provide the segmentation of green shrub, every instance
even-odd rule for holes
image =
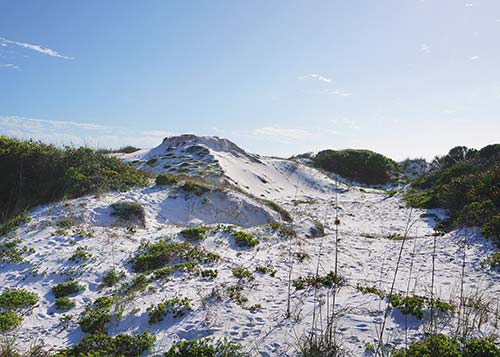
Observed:
[[[79,324],[82,331],[91,334],[105,334],[107,324],[111,321],[111,317],[110,310],[113,303],[113,298],[109,297],[101,297],[96,299],[92,305],[86,307],[85,311],[79,321]]]
[[[20,326],[23,320],[22,316],[15,312],[9,311],[5,312],[0,312],[0,332],[5,332],[13,329]]]
[[[125,293],[128,294],[135,294],[135,293],[140,291],[144,291],[150,282],[150,281],[145,274],[140,274],[134,278],[130,284],[126,285],[125,286]]]
[[[202,270],[201,273],[200,273],[203,278],[214,279],[218,276],[218,272],[217,270],[209,269],[205,269],[207,270]]]
[[[258,265],[260,266],[256,266],[255,269],[258,272],[264,274],[268,274],[272,277],[274,277],[277,272],[277,270],[276,269],[265,266]]]
[[[157,186],[168,186],[175,185],[179,182],[177,178],[174,176],[169,174],[165,174],[164,173],[160,174],[156,177],[155,182]]]
[[[208,252],[201,248],[192,245],[186,242],[180,243],[173,242],[171,243],[161,241],[156,243],[147,242],[142,244],[136,256],[132,258],[132,269],[136,272],[151,272],[179,262],[212,263],[219,260],[219,256],[214,253]]]
[[[232,270],[232,275],[239,279],[255,280],[254,279],[254,277],[252,273],[247,269],[243,267],[237,267],[233,269]]]
[[[243,295],[243,291],[244,287],[243,286],[239,284],[235,284],[228,287],[227,286],[227,291],[230,299],[234,300],[240,305],[242,305],[248,301],[247,297]]]
[[[153,346],[156,340],[155,336],[146,331],[145,333],[136,335],[120,334],[113,337],[103,334],[95,334],[88,336],[84,336],[78,344],[55,354],[54,357],[101,357],[114,356],[135,357],[140,356],[145,352],[150,350]]]
[[[0,311],[18,311],[27,309],[33,307],[37,303],[38,299],[38,294],[28,291],[24,289],[13,289],[3,292],[0,296]]]
[[[172,314],[174,318],[183,317],[187,311],[192,310],[191,305],[191,299],[175,297],[171,299],[166,299],[162,302],[155,306],[148,307],[149,321],[150,324],[154,324],[163,321],[164,317],[169,314]]]
[[[343,177],[367,184],[385,184],[395,180],[399,169],[397,164],[392,160],[380,154],[367,150],[361,150],[347,149],[338,151],[330,150],[320,151],[313,159],[314,164],[318,167],[337,174]]]
[[[111,287],[117,284],[125,275],[126,274],[122,271],[118,272],[115,268],[113,268],[103,275],[103,279],[102,286],[109,287]]]
[[[408,296],[402,297],[404,296],[398,294],[394,294],[388,297],[392,306],[399,309],[403,315],[411,314],[412,315],[419,319],[422,319],[424,314],[423,311],[425,299],[418,296]]]
[[[85,286],[76,281],[70,281],[68,282],[64,282],[52,287],[52,291],[54,295],[56,298],[68,296],[69,295],[78,293],[84,290],[85,290]]]
[[[293,222],[293,219],[290,213],[282,207],[275,202],[270,200],[263,200],[264,204],[268,206],[270,208],[275,211],[281,216],[282,220],[289,223]]]
[[[27,216],[26,211],[15,216],[7,221],[2,225],[0,227],[0,236],[6,235],[12,231],[16,230],[17,228],[23,224],[28,224],[31,220],[31,218]],[[0,140],[1,142],[1,138],[0,136]],[[0,202],[0,206],[1,208],[1,204]],[[1,193],[0,196],[1,198]]]
[[[146,163],[147,165],[152,166],[157,163],[158,159],[156,158],[152,158],[146,161]]]
[[[207,232],[208,232],[209,228],[207,227],[194,227],[190,228],[187,228],[182,230],[180,233],[184,238],[190,241],[199,241],[205,238]]]
[[[240,350],[242,348],[237,344],[235,344],[226,340],[215,340],[211,338],[207,338],[201,339],[188,340],[176,343],[163,355],[166,357],[232,357],[245,356]]]
[[[234,238],[236,244],[241,247],[253,247],[259,244],[259,240],[249,233],[241,231],[233,231],[232,234]]]
[[[191,181],[186,181],[181,187],[182,190],[186,192],[191,193],[197,196],[200,196],[210,191],[210,187],[206,185],[199,183]]]
[[[341,286],[345,285],[346,281],[343,277],[335,275],[331,270],[327,275],[323,276],[317,276],[301,277],[293,281],[292,284],[296,290],[302,290],[308,287],[313,287],[317,288],[326,287]]]
[[[110,190],[126,190],[133,186],[144,186],[148,184],[147,176],[117,158],[104,155],[88,148],[73,148],[67,147],[63,149],[33,141],[23,141],[0,135],[0,170],[2,174],[0,178],[0,211],[4,216],[0,219],[4,220],[36,205],[59,200],[64,197],[73,198],[89,194]]]
[[[61,298],[56,298],[56,300],[55,305],[57,310],[69,310],[76,306],[75,302],[67,297],[59,297]]]
[[[136,223],[143,227],[145,227],[146,222],[145,211],[142,205],[136,202],[130,201],[122,201],[114,203],[110,206],[112,210],[111,215],[119,218],[121,221],[129,223],[130,222]]]
[[[475,338],[465,341],[461,341],[455,338],[440,334],[434,336],[428,337],[421,341],[415,342],[409,345],[407,350],[401,349],[394,351],[393,356],[396,357],[431,357],[435,356],[452,357],[500,357],[500,348],[496,346],[493,338]]]
[[[273,223],[270,225],[273,230],[278,232],[280,236],[285,237],[283,238],[295,237],[298,235],[297,234],[290,226],[283,224],[277,223]]]
[[[16,239],[16,240],[5,241],[4,243],[0,244],[0,261],[8,263],[19,263],[24,261],[23,255],[28,254],[34,252],[33,248],[29,249],[25,246],[21,248],[19,246],[20,240]]]
[[[493,268],[499,267],[500,265],[500,252],[496,252],[496,253],[492,255],[489,259],[490,266]]]
[[[87,247],[78,247],[75,252],[69,259],[71,261],[77,262],[81,262],[89,260],[92,258],[92,254],[86,251]]]

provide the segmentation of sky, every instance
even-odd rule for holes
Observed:
[[[347,1],[281,0],[224,1],[220,0],[84,0],[0,0],[0,134],[23,138],[32,138],[61,145],[88,145],[101,148],[117,148],[124,145],[155,147],[166,136],[185,133],[226,137],[251,152],[267,155],[284,156],[325,149],[364,148],[377,151],[397,160],[420,157],[431,158],[459,145],[478,148],[500,141],[500,1],[458,0],[351,0]]]

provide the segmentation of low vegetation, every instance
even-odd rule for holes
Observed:
[[[395,181],[398,178],[399,168],[397,163],[381,154],[368,150],[363,150],[347,149],[338,151],[332,150],[328,150],[320,151],[313,159],[314,165],[320,168],[337,174],[343,177],[366,184],[375,185],[384,184]]]
[[[440,334],[434,336],[428,337],[421,341],[410,344],[407,349],[399,349],[393,352],[393,357],[418,357],[425,356],[476,357],[496,357],[500,356],[500,348],[496,346],[493,338],[474,338],[469,340],[463,341],[459,339]]]
[[[142,243],[137,254],[132,259],[132,269],[136,272],[151,272],[155,270],[160,269],[173,264],[185,262],[206,263],[212,263],[218,261],[219,257],[217,254],[206,251],[202,248],[194,246],[186,242],[181,243],[173,242],[168,243],[164,241],[161,241],[157,243],[146,242]]]
[[[187,240],[190,241],[199,241],[205,238],[206,237],[206,233],[209,231],[209,227],[203,227],[196,227],[188,228],[181,230],[180,234]]]
[[[329,272],[326,276],[316,276],[300,277],[292,282],[292,284],[296,290],[302,290],[308,287],[319,288],[324,287],[343,286],[346,282],[345,278],[338,276],[333,272]]]
[[[257,245],[260,241],[255,237],[251,234],[246,232],[240,231],[234,231],[234,229],[231,233],[233,236],[236,244],[240,247],[249,247],[251,248]]]
[[[52,292],[56,298],[64,297],[69,295],[76,294],[84,290],[85,290],[85,286],[81,284],[78,281],[74,280],[72,281],[60,283],[52,288]]]
[[[175,185],[180,181],[174,176],[169,174],[165,174],[163,173],[161,174],[160,174],[156,177],[155,182],[157,186],[170,186]]]
[[[443,208],[447,210],[448,220],[440,223],[446,228],[451,229],[462,225],[481,227],[483,234],[487,237],[492,237],[500,241],[500,144],[486,146],[480,150],[476,150],[465,147],[456,147],[450,150],[447,155],[435,159],[432,163],[432,169],[427,173],[412,183],[413,189],[406,194],[405,199],[409,205],[422,208]]]
[[[84,312],[79,321],[79,324],[82,331],[83,332],[91,334],[105,334],[107,329],[107,324],[112,320],[111,311],[111,307],[113,303],[114,299],[112,297],[108,297],[104,296],[99,298],[95,300],[93,304],[87,306]]]
[[[244,356],[239,345],[224,339],[203,338],[205,339],[198,339],[182,341],[175,344],[163,355],[166,357],[198,357],[202,356],[205,357],[235,357]]]
[[[277,212],[280,216],[282,220],[289,223],[293,222],[293,219],[290,213],[278,204],[276,202],[269,200],[263,200],[263,203],[273,210]]]
[[[156,340],[155,336],[146,331],[145,333],[135,335],[123,334],[119,334],[113,337],[103,334],[93,334],[88,336],[84,336],[79,343],[67,349],[60,351],[53,356],[55,357],[74,357],[93,356],[97,357],[112,356],[135,357],[140,356],[145,352],[150,350],[153,346]]]
[[[175,318],[184,316],[186,312],[192,309],[191,305],[192,303],[191,299],[175,297],[170,299],[166,299],[162,302],[157,305],[148,308],[149,320],[149,324],[154,324],[163,321],[164,317],[170,314]]]
[[[0,296],[0,332],[4,332],[17,327],[22,323],[24,314],[36,305],[38,301],[38,294],[22,289],[12,289],[3,292]]]
[[[121,201],[114,203],[110,206],[112,210],[111,215],[118,218],[121,221],[128,224],[136,224],[142,227],[145,227],[146,223],[145,211],[142,205],[136,202],[130,201]]]
[[[71,309],[76,306],[76,303],[74,301],[67,297],[59,297],[61,298],[56,298],[56,300],[55,305],[57,310],[62,310],[66,311]]]
[[[0,170],[2,174],[0,180],[0,221],[4,221],[20,213],[37,205],[59,200],[63,198],[73,198],[94,193],[111,190],[123,191],[135,186],[145,186],[148,182],[146,175],[117,158],[107,156],[92,149],[83,147],[77,148],[66,147],[61,149],[53,145],[49,145],[30,140],[26,141],[0,136]]]

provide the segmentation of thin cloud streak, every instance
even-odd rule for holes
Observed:
[[[31,50],[50,56],[69,60],[73,60],[75,58],[63,55],[52,49],[38,45],[24,42],[10,40],[2,37],[0,37],[0,43],[2,43],[2,46],[5,47],[4,45],[11,44],[9,45],[14,45]]]

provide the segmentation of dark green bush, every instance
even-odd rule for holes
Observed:
[[[103,275],[103,279],[102,286],[111,287],[117,284],[125,275],[124,271],[119,272],[114,268],[113,268]]]
[[[484,235],[490,237],[500,239],[500,165],[498,159],[498,149],[500,145],[496,144],[483,148],[479,152],[463,147],[455,147],[445,156],[434,161],[432,170],[412,183],[414,189],[407,192],[405,199],[410,206],[425,208],[446,208],[449,219],[443,223],[445,228],[452,229],[461,225],[481,227]]]
[[[0,178],[0,208],[1,220],[7,219],[37,205],[59,200],[65,197],[72,198],[107,190],[126,190],[133,186],[143,186],[148,184],[146,176],[117,158],[107,156],[88,148],[73,148],[67,147],[63,149],[33,141],[23,141],[6,137],[0,135],[0,170],[2,174]]]
[[[259,240],[249,233],[241,231],[232,231],[232,234],[234,238],[236,244],[241,247],[253,247],[259,244]]]
[[[292,284],[296,290],[302,290],[308,287],[313,287],[317,288],[326,287],[330,288],[334,286],[341,286],[345,285],[346,281],[343,277],[335,275],[331,270],[327,275],[323,276],[319,276],[300,277],[292,282]]]
[[[184,238],[190,241],[197,241],[201,240],[205,238],[206,234],[209,230],[209,228],[207,227],[193,227],[191,228],[187,228],[182,230],[180,233]]]
[[[233,269],[232,270],[232,275],[239,279],[255,280],[253,274],[249,270],[243,267],[240,266]]]
[[[54,295],[56,298],[68,296],[69,295],[78,293],[84,290],[85,290],[85,286],[76,281],[70,281],[68,282],[64,282],[52,287],[52,291]]]
[[[493,338],[475,338],[465,341],[461,341],[455,338],[440,334],[438,335],[425,338],[424,340],[413,343],[409,345],[407,350],[401,349],[394,351],[393,356],[396,357],[432,357],[436,356],[449,357],[500,357],[500,350],[495,344]]]
[[[162,241],[156,243],[147,242],[142,244],[136,256],[132,258],[132,269],[136,272],[151,272],[155,270],[160,269],[173,264],[184,262],[209,263],[216,262],[219,258],[218,254],[208,252],[201,248],[192,245],[186,242],[182,243],[177,243],[175,242],[169,243]]]
[[[76,306],[75,302],[67,297],[59,297],[61,298],[56,298],[56,300],[55,305],[57,310],[69,310]]]
[[[223,340],[215,340],[211,338],[206,338],[204,339],[196,339],[179,342],[172,346],[164,355],[166,357],[237,357],[245,355],[240,351],[241,347],[237,344]]]
[[[156,177],[155,182],[157,186],[169,186],[174,185],[178,183],[178,179],[174,176],[169,174],[160,174]]]
[[[191,181],[186,181],[181,187],[182,190],[186,192],[191,193],[197,196],[200,196],[210,191],[210,187],[207,186],[201,183],[199,183]]]
[[[153,347],[156,337],[150,334],[146,331],[145,333],[136,335],[120,334],[113,337],[103,334],[95,334],[88,336],[84,336],[78,344],[55,354],[54,357],[106,357],[110,356],[119,357],[135,357],[140,356],[145,352],[149,350]]]
[[[3,292],[0,296],[0,311],[18,311],[27,309],[33,307],[37,303],[38,299],[38,294],[28,291],[24,289],[13,289]]]
[[[29,223],[31,220],[31,218],[27,216],[26,212],[23,212],[13,217],[0,226],[0,236],[7,234],[16,229],[23,224]]]
[[[87,306],[82,316],[79,321],[79,324],[82,331],[91,334],[105,334],[106,332],[107,324],[111,321],[111,317],[110,310],[113,303],[113,298],[109,297],[101,297],[96,299],[92,305]]]
[[[422,319],[424,314],[423,310],[425,301],[424,298],[417,296],[407,296],[403,297],[402,295],[394,294],[388,297],[392,306],[393,307],[399,309],[402,314],[405,315],[410,314],[418,318],[418,319]]]
[[[397,178],[398,166],[396,162],[380,154],[367,150],[346,149],[338,151],[330,150],[320,151],[313,159],[314,164],[318,167],[337,174],[343,177],[367,184],[384,184],[393,181]]]

